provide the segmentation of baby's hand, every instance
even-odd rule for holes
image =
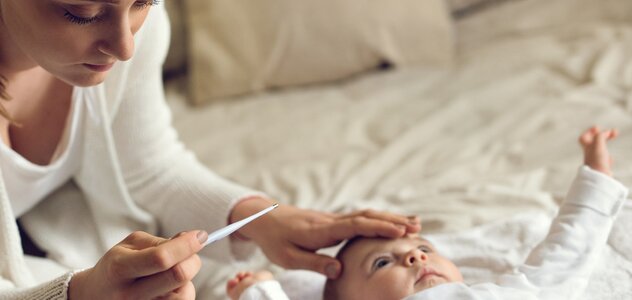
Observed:
[[[595,170],[603,173],[609,176],[612,176],[611,170],[612,160],[607,148],[607,141],[616,138],[619,132],[615,129],[601,131],[596,125],[587,130],[578,138],[584,152],[584,164]]]
[[[249,271],[245,272],[239,272],[234,278],[229,280],[226,285],[226,290],[229,297],[233,300],[238,300],[243,292],[249,287],[256,283],[261,281],[270,280],[274,279],[274,276],[268,271],[259,271],[254,273]]]

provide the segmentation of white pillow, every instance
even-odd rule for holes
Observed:
[[[183,2],[188,30],[190,89],[190,95],[194,103],[199,104],[215,98],[237,95],[268,88],[313,83],[341,79],[387,62],[396,66],[419,64],[439,65],[450,62],[454,51],[454,42],[452,22],[449,11],[443,0],[322,0],[314,1],[292,0],[188,0]]]

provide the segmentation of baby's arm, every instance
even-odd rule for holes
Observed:
[[[228,296],[233,300],[263,299],[276,300],[287,300],[288,298],[277,281],[274,280],[274,276],[270,272],[266,271],[251,272],[241,272],[227,282],[226,289]]]
[[[586,131],[578,138],[584,152],[584,164],[595,170],[603,173],[609,176],[612,176],[611,168],[612,160],[607,148],[607,141],[616,138],[619,132],[615,129],[601,131],[598,127],[594,126]]]
[[[584,161],[587,166],[582,167],[556,217],[553,221],[547,236],[530,254],[525,264],[519,267],[514,274],[503,276],[498,284],[504,286],[533,291],[541,299],[574,299],[583,293],[593,269],[606,242],[616,216],[627,196],[627,188],[610,177],[611,159],[607,149],[607,141],[617,136],[617,130],[600,131],[597,127],[593,127],[580,136],[579,140],[584,150]]]

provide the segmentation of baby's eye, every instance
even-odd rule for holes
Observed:
[[[386,266],[390,263],[390,259],[383,257],[376,259],[373,264],[373,270],[377,270],[382,268]]]
[[[431,253],[432,251],[433,250],[429,247],[425,245],[422,245],[418,247],[419,250],[425,253]]]

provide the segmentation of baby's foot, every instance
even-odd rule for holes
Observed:
[[[268,271],[259,271],[254,273],[250,271],[240,272],[235,275],[235,277],[229,280],[226,285],[226,291],[229,297],[233,300],[238,300],[243,292],[249,287],[256,283],[261,281],[270,280],[274,279],[274,276]]]
[[[607,148],[607,141],[616,138],[619,132],[615,129],[601,131],[597,126],[593,126],[580,135],[579,140],[584,152],[584,163],[592,169],[603,173],[609,176],[612,176],[611,170],[612,160]]]

